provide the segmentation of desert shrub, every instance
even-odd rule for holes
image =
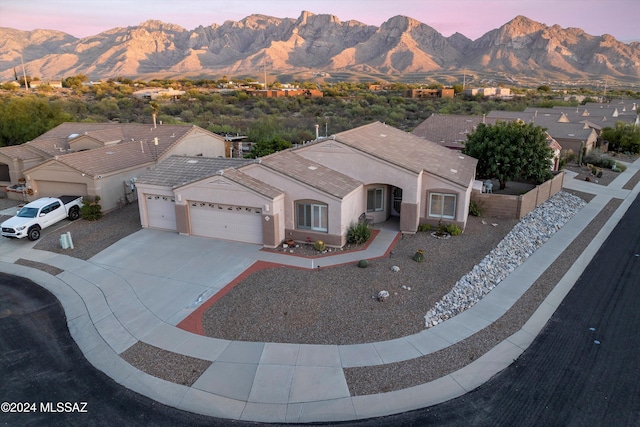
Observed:
[[[562,151],[560,156],[561,162],[564,161],[564,164],[570,163],[576,161],[577,157],[575,152],[571,149],[567,149]]]
[[[623,172],[627,169],[626,165],[623,164],[619,162],[615,162],[614,166],[612,166],[612,170],[616,171],[617,172]]]
[[[461,234],[462,232],[462,230],[458,225],[454,224],[450,224],[445,227],[446,232],[450,234],[452,236],[457,236]]]
[[[470,203],[469,208],[469,213],[473,216],[479,217],[483,215],[485,210],[482,204],[472,200]]]
[[[429,232],[433,228],[432,225],[428,224],[419,224],[418,229],[419,232]]]
[[[359,222],[351,224],[347,232],[347,243],[352,244],[362,244],[366,242],[371,236],[371,229],[369,225],[365,222]]]
[[[592,168],[600,167],[610,169],[616,162],[615,160],[609,157],[604,154],[599,150],[593,150],[584,156],[584,161],[592,171],[594,175],[598,172],[594,173]]]
[[[81,208],[81,217],[89,221],[94,221],[100,219],[102,215],[101,205],[99,204],[100,198],[99,196],[95,196],[95,198],[91,199],[87,197],[83,197],[83,204]]]
[[[324,242],[320,240],[318,240],[314,242],[314,249],[320,252],[324,251],[326,247]]]
[[[369,264],[367,260],[365,259],[363,259],[358,262],[358,267],[363,268],[367,268]]]

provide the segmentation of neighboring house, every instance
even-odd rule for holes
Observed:
[[[571,150],[576,154],[581,152],[585,154],[596,148],[598,141],[598,132],[586,123],[582,123],[578,121],[572,122],[570,117],[563,111],[547,112],[554,109],[546,109],[546,111],[534,110],[521,112],[499,111],[492,111],[487,115],[487,119],[509,121],[520,120],[526,123],[532,123],[538,126],[545,128],[550,136],[562,147],[562,150]],[[583,122],[585,117],[580,117]]]
[[[275,247],[285,240],[321,240],[331,246],[342,247],[346,242],[346,235],[350,225],[359,221],[363,215],[378,223],[397,215],[399,219],[399,230],[406,233],[415,233],[420,223],[436,224],[440,221],[457,224],[465,228],[477,160],[389,126],[376,122],[311,143],[250,161],[242,159],[211,159],[187,157],[171,157],[140,177],[136,183],[143,227],[158,228],[188,234],[261,244],[268,247]]]
[[[415,128],[411,133],[415,135],[451,149],[462,151],[467,140],[467,135],[475,131],[479,123],[489,124],[487,125],[495,124],[496,119],[488,119],[483,116],[453,115],[444,115],[434,113]]]
[[[64,123],[25,144],[0,148],[0,178],[4,187],[24,183],[24,193],[6,193],[12,198],[32,200],[40,197],[67,194],[102,198],[100,204],[105,212],[135,199],[135,182],[138,176],[155,164],[172,155],[183,155],[213,157],[225,157],[225,143],[224,138],[196,126],[180,125],[164,125],[155,127],[144,124],[94,123]]]
[[[437,143],[451,149],[461,151],[464,147],[467,140],[467,135],[475,131],[480,124],[492,125],[499,121],[518,120],[522,120],[523,113],[504,112],[507,118],[486,117],[482,116],[452,115],[445,115],[433,114],[414,129],[411,133],[415,135]],[[558,170],[560,155],[562,148],[561,144],[547,132],[547,140],[554,153],[551,166],[552,171]],[[524,117],[530,116],[525,112]]]
[[[254,97],[272,98],[291,97],[305,97],[310,98],[323,97],[323,91],[316,89],[261,89],[259,90],[248,90],[247,93]]]
[[[404,97],[409,98],[454,98],[454,89],[448,88],[441,89],[409,89],[404,91]]]
[[[186,92],[182,90],[175,90],[172,88],[147,88],[133,92],[133,96],[142,99],[149,99],[154,100],[160,98],[172,98],[176,99],[185,94]]]
[[[485,87],[483,88],[471,88],[463,90],[463,94],[469,96],[477,96],[492,97],[507,98],[511,97],[510,88],[494,87]]]

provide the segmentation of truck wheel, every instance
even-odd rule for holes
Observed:
[[[68,219],[72,221],[74,221],[78,219],[80,216],[79,208],[75,207],[71,209],[68,214]]]
[[[39,239],[41,232],[40,233],[40,228],[39,226],[35,226],[30,229],[29,228],[28,236],[27,236],[29,240],[34,241]]]

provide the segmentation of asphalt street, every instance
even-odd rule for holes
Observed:
[[[511,366],[477,389],[457,399],[432,407],[388,417],[336,424],[348,426],[599,426],[634,426],[640,423],[640,253],[640,199],[636,199],[536,340]],[[30,413],[0,412],[0,425],[178,425],[249,426],[258,424],[208,418],[170,408],[123,388],[88,363],[69,334],[61,306],[49,292],[22,278],[0,274],[0,403],[13,402],[13,409],[30,409]]]

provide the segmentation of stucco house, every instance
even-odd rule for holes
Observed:
[[[135,182],[140,175],[153,165],[173,155],[220,157],[225,156],[225,143],[224,138],[195,126],[185,125],[160,125],[105,123],[64,123],[23,145],[0,148],[0,185],[8,188],[7,195],[11,198],[30,201],[45,196],[58,196],[64,194],[100,197],[103,211],[108,211],[135,199]],[[12,186],[19,191],[11,191]]]
[[[142,225],[181,233],[254,243],[273,248],[285,240],[323,240],[327,245],[340,247],[345,244],[348,227],[359,220],[363,214],[375,222],[384,222],[392,216],[399,217],[399,230],[405,233],[415,233],[420,223],[436,224],[440,221],[457,224],[465,228],[477,160],[381,123],[376,122],[310,143],[254,160],[240,159],[212,159],[188,157],[171,157],[139,177],[136,184]]]

